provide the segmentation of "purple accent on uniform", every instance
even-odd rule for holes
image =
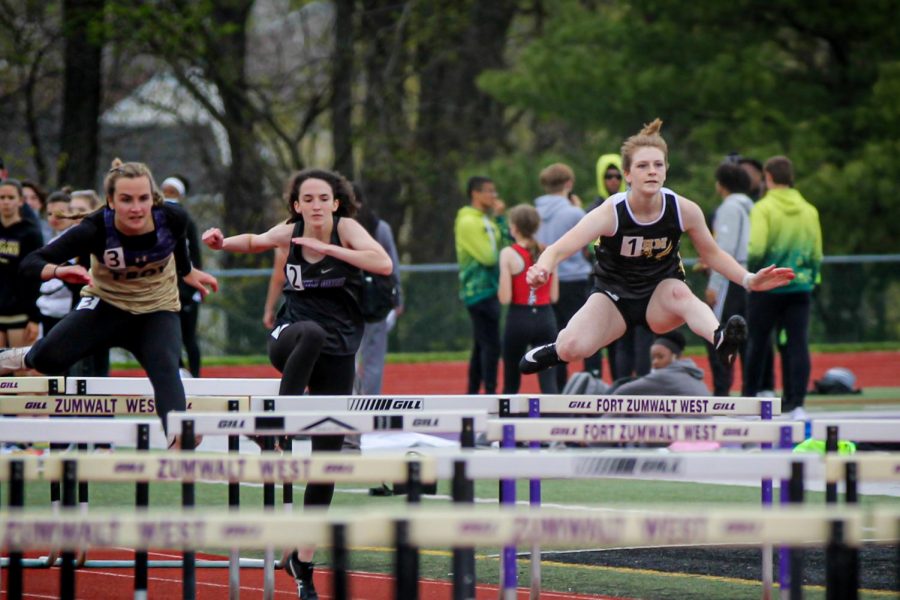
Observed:
[[[503,588],[515,590],[517,586],[516,546],[505,546],[503,549]],[[516,499],[516,491],[515,480],[511,479],[503,479],[500,483],[500,501],[502,505],[514,506]],[[514,425],[504,425],[502,435],[501,448],[515,448],[515,430]]]
[[[152,207],[151,212],[154,221],[157,240],[153,248],[149,250],[130,250],[123,248],[125,263],[124,267],[139,266],[138,258],[142,264],[157,262],[164,259],[172,254],[176,245],[176,241],[171,231],[167,226],[165,214],[161,207]],[[114,225],[115,211],[105,206],[104,211],[104,223],[106,231],[106,249],[122,247],[121,237]]]

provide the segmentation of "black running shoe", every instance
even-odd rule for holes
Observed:
[[[313,572],[314,568],[313,563],[300,561],[295,550],[289,555],[284,567],[286,572],[293,577],[296,583],[298,596],[299,600],[318,600],[319,597],[315,589],[313,581]]]
[[[566,363],[559,358],[554,343],[533,348],[524,355],[519,364],[519,369],[522,374],[533,374],[553,366]]]
[[[747,337],[747,324],[743,317],[739,315],[732,315],[725,324],[720,326],[714,334],[715,348],[716,353],[720,361],[725,365],[732,365],[737,357],[740,348],[745,344]]]

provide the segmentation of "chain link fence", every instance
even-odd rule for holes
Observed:
[[[827,257],[823,269],[822,284],[815,292],[809,340],[814,343],[900,343],[900,255],[884,256],[843,256]],[[456,264],[433,264],[429,265],[408,265],[400,268],[406,309],[390,336],[389,351],[415,353],[461,351],[470,349],[472,337],[468,315],[459,297]],[[213,271],[220,279],[220,293],[210,295],[201,309],[200,335],[206,356],[265,354],[267,332],[262,323],[263,309],[270,272],[265,269]],[[701,296],[706,283],[706,276],[691,269],[692,260],[685,260],[689,286]]]

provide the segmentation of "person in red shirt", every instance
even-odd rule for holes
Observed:
[[[532,291],[526,280],[527,271],[533,264],[544,247],[533,238],[540,224],[540,216],[533,206],[521,204],[508,211],[508,218],[510,233],[515,242],[501,251],[499,256],[500,270],[498,297],[502,304],[509,305],[502,345],[503,366],[503,394],[514,394],[519,391],[521,376],[518,366],[519,359],[529,347],[536,347],[554,341],[558,332],[556,321],[551,304],[557,302],[559,295],[559,281],[555,273],[546,284]],[[558,385],[554,371],[543,371],[538,375],[541,393],[558,394]]]

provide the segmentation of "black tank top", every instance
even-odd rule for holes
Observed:
[[[663,199],[663,208],[657,219],[648,223],[638,223],[633,217],[627,205],[627,193],[616,194],[608,200],[614,203],[617,225],[615,234],[602,238],[595,248],[597,263],[593,269],[594,284],[597,289],[610,291],[623,298],[643,298],[651,295],[658,283],[667,278],[686,279],[679,252],[680,240],[683,229],[680,211],[676,195],[665,187],[662,191]]]
[[[329,255],[314,263],[307,262],[302,255],[302,246],[292,244],[285,267],[284,303],[278,314],[275,327],[302,321],[315,321],[327,332],[322,352],[333,355],[348,355],[356,352],[360,344],[365,324],[359,306],[359,300],[362,284],[362,275],[360,269]],[[339,215],[334,217],[330,244],[342,245],[338,232]],[[302,218],[295,223],[293,237],[303,236],[304,224]]]

